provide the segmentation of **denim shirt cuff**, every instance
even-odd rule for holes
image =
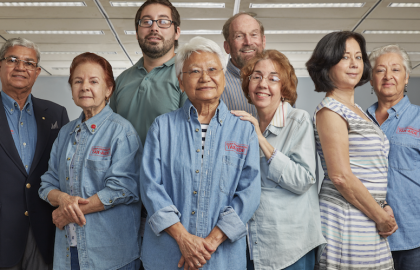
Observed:
[[[52,205],[51,203],[48,199],[48,194],[53,190],[58,190],[58,188],[53,186],[49,186],[51,187],[46,187],[46,188],[42,190],[43,191],[39,193],[40,198],[47,202],[51,205]]]
[[[123,203],[129,200],[131,193],[124,189],[116,190],[114,190],[108,187],[105,187],[105,188],[97,192],[97,194],[100,200],[104,206],[104,209],[107,210],[112,207],[119,204]]]
[[[290,158],[285,155],[281,152],[279,151],[277,154],[270,163],[268,167],[268,171],[267,178],[273,181],[278,184],[280,184],[282,173],[283,175],[283,170],[286,168],[290,161]]]
[[[162,231],[180,221],[181,214],[175,206],[176,205],[171,205],[165,207],[161,209],[156,212],[149,218],[148,223],[153,231],[156,235],[156,236],[160,236],[160,235]]]
[[[219,215],[219,219],[217,223],[217,225],[225,234],[230,240],[232,242],[234,242],[245,236],[246,236],[246,227],[245,225],[235,211],[231,206],[228,206],[223,209]]]

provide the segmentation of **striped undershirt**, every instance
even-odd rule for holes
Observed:
[[[205,142],[206,134],[209,124],[201,124],[202,136],[202,161],[204,157],[204,146]]]

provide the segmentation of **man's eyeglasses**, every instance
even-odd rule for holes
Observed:
[[[262,82],[263,79],[266,79],[267,83],[271,85],[275,85],[276,83],[280,82],[280,78],[276,75],[274,75],[272,74],[265,78],[265,77],[258,73],[254,73],[249,76],[249,78],[250,82],[254,83],[258,83]]]
[[[153,22],[157,22],[156,23],[159,28],[168,28],[172,25],[173,21],[172,20],[164,19],[153,20],[151,19],[140,19],[138,24],[139,24],[140,27],[150,28],[151,26],[152,28]]]
[[[23,62],[22,63],[25,69],[30,70],[35,70],[38,66],[37,62],[29,61],[22,60],[12,56],[10,56],[0,60],[0,61],[5,60],[7,65],[11,67],[15,67],[19,65],[19,62]]]
[[[223,70],[223,67],[222,69],[210,68],[206,70],[202,70],[202,69],[195,68],[195,69],[186,72],[182,72],[182,73],[186,73],[188,74],[190,78],[201,78],[204,72],[209,76],[212,77],[218,76],[219,72]]]

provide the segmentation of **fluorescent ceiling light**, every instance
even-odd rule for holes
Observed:
[[[305,68],[294,68],[295,71],[307,71],[307,69]]]
[[[222,30],[181,30],[181,34],[184,35],[217,35],[222,34]],[[136,31],[126,30],[124,30],[125,34],[128,35],[135,35],[136,33]]]
[[[411,51],[413,52],[407,52],[407,54],[419,54],[420,56],[420,51],[415,51],[417,52]]]
[[[82,7],[87,6],[85,2],[0,2],[0,7],[66,7],[70,6],[75,7]]]
[[[69,71],[70,68],[68,67],[52,67],[53,70],[57,70],[60,71],[65,70]]]
[[[380,30],[366,30],[362,32],[365,34],[420,34],[420,31],[410,31],[412,30],[404,31],[398,31],[388,30],[384,31]]]
[[[53,30],[49,31],[43,30],[37,30],[33,31],[31,30],[27,31],[13,30],[6,30],[7,33],[12,34],[69,34],[88,35],[104,35],[104,32],[102,31],[76,31],[58,30]]]
[[[217,35],[222,34],[222,30],[181,30],[181,34],[184,35]]]
[[[333,32],[338,32],[341,30],[266,30],[265,29],[264,34],[327,34]]]
[[[124,67],[112,67],[113,70],[125,70],[128,68]]]
[[[86,52],[84,52],[78,51],[80,52],[74,51],[42,51],[41,54],[50,55],[64,54],[69,55],[78,55]],[[100,52],[93,52],[91,53],[106,55],[116,55],[117,53],[118,52],[108,51],[104,51]]]
[[[355,8],[362,7],[366,4],[363,2],[359,3],[288,3],[266,4],[262,4],[250,3],[249,9],[250,8]]]
[[[420,3],[392,3],[392,2],[387,6],[390,7],[420,7]]]
[[[178,8],[225,8],[225,3],[204,2],[200,3],[200,2],[195,3],[193,2],[172,2],[172,5]],[[132,1],[128,2],[116,2],[110,1],[110,5],[113,7],[137,7],[141,6],[144,2],[136,2]]]

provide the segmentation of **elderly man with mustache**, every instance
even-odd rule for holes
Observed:
[[[240,69],[246,64],[246,62],[257,54],[262,52],[265,47],[265,41],[264,28],[261,22],[252,17],[250,13],[242,12],[233,16],[226,21],[223,27],[223,34],[225,39],[224,46],[225,52],[231,55],[227,65],[225,74],[226,80],[226,86],[221,98],[225,103],[229,110],[240,110],[245,111],[257,118],[257,112],[255,106],[249,103],[242,90],[241,85]]]

